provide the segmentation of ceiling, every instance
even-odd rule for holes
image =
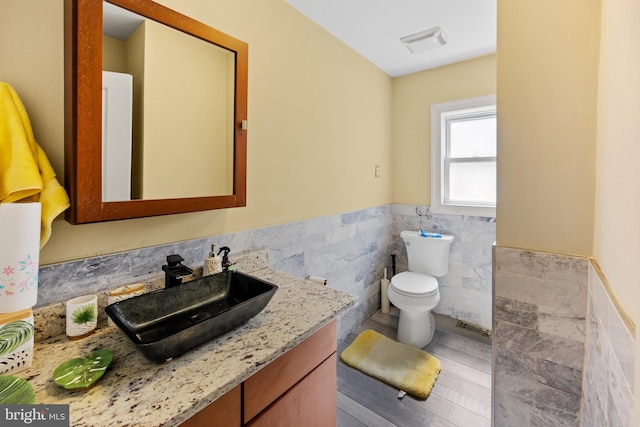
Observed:
[[[496,52],[496,26],[497,0],[285,0],[290,4],[392,77],[396,77],[457,62]],[[400,42],[400,38],[435,27],[441,27],[447,35],[448,43],[441,47],[419,53],[413,54]]]
[[[142,22],[144,22],[144,17],[127,10],[107,2],[103,2],[103,33],[114,38],[124,41],[129,37]]]

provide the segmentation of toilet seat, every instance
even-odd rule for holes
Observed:
[[[423,274],[407,271],[393,276],[390,285],[397,293],[410,297],[429,297],[438,293],[438,283],[435,277]]]

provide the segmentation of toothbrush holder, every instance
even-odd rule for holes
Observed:
[[[93,333],[97,325],[98,311],[97,295],[86,295],[69,300],[66,304],[66,334],[71,340],[83,338]]]

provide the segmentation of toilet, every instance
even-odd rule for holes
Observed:
[[[402,231],[401,235],[406,247],[408,262],[408,271],[397,274],[392,277],[388,290],[388,300],[400,310],[400,314],[397,335],[397,341],[419,348],[426,346],[432,340],[435,329],[435,320],[431,312],[440,301],[439,286],[436,278],[448,274],[450,248],[454,236],[432,233],[425,233],[417,231]]]

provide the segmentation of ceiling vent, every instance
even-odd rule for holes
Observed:
[[[400,40],[407,48],[410,52],[415,54],[440,47],[447,43],[447,36],[443,29],[439,27],[429,29],[407,36],[401,38]]]

